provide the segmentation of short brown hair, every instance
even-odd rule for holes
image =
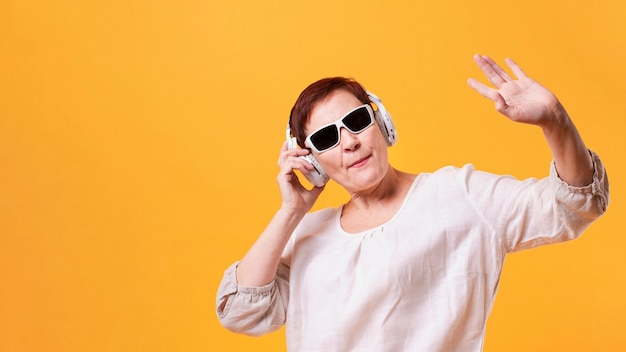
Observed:
[[[364,104],[369,104],[370,102],[367,92],[362,85],[352,78],[340,77],[330,77],[321,79],[311,84],[302,91],[291,110],[289,124],[292,135],[296,137],[299,146],[304,148],[304,140],[306,139],[305,126],[310,116],[311,111],[315,105],[329,94],[337,90],[345,90],[351,93],[360,101]]]

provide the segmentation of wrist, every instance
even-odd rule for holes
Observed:
[[[549,112],[547,117],[541,127],[545,135],[548,136],[552,135],[555,136],[561,135],[565,133],[572,128],[573,124],[568,114],[563,106],[558,102]]]
[[[282,205],[276,213],[276,216],[288,221],[294,221],[299,222],[304,216],[307,212],[306,210],[297,207],[293,207],[288,205]]]

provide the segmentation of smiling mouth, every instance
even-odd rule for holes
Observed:
[[[362,166],[365,165],[371,156],[369,155],[363,158],[358,160],[350,165],[349,168],[357,168]]]

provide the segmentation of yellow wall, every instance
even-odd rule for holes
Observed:
[[[215,292],[224,269],[245,252],[280,203],[275,180],[276,162],[289,110],[300,91],[309,83],[326,75],[350,75],[383,98],[399,129],[400,142],[390,150],[392,163],[407,172],[431,171],[448,164],[474,163],[478,168],[524,177],[546,175],[550,156],[538,129],[511,123],[494,112],[493,105],[466,86],[467,77],[481,77],[471,58],[475,52],[490,54],[499,61],[510,55],[532,76],[556,92],[573,117],[589,146],[600,154],[607,165],[612,185],[612,203],[607,215],[575,242],[510,255],[487,332],[486,351],[613,351],[626,348],[623,319],[626,314],[625,191],[626,69],[626,3],[622,1],[490,1],[257,1],[29,1],[5,0],[0,5],[0,351],[284,351],[283,331],[257,339],[236,335],[221,329],[214,313]],[[315,208],[339,204],[347,196],[331,184]]]

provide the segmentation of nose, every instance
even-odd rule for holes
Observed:
[[[341,135],[340,138],[341,147],[345,150],[352,151],[357,149],[360,147],[360,143],[357,135],[352,133],[346,129],[341,127],[340,131]]]

